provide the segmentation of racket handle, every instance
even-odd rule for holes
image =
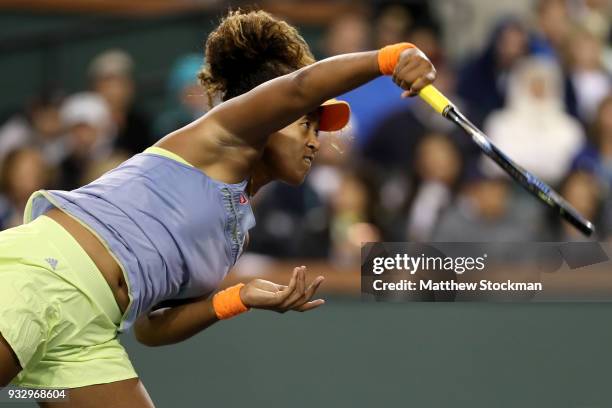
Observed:
[[[419,92],[419,96],[426,102],[436,111],[441,114],[444,114],[444,110],[450,105],[452,104],[439,90],[432,85],[427,85]]]

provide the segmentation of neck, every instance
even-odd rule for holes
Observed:
[[[268,171],[261,165],[256,165],[251,173],[248,184],[247,183],[246,191],[249,197],[254,196],[259,190],[259,189],[273,180]]]

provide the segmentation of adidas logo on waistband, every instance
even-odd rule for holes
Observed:
[[[50,265],[53,270],[56,270],[56,268],[58,264],[58,260],[54,258],[45,258],[45,261]]]

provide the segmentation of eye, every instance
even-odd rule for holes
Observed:
[[[307,120],[304,121],[299,124],[305,129],[308,130],[310,128],[311,124],[311,122]]]

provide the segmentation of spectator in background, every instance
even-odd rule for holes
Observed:
[[[365,177],[365,172],[362,168],[364,176],[355,171],[347,170],[343,173],[338,192],[330,199],[331,209],[330,231],[331,241],[331,263],[347,266],[360,264],[361,246],[363,242],[376,242],[381,240],[380,230],[375,226],[373,213],[376,197]]]
[[[374,33],[375,39],[375,48],[381,48],[389,44],[407,41],[407,35],[414,22],[413,16],[407,8],[400,4],[391,4],[382,7],[375,21],[375,29]],[[425,50],[421,50],[427,55],[430,56]],[[413,42],[412,36],[409,41]]]
[[[573,23],[568,6],[568,0],[538,0],[536,7],[536,22],[535,31],[532,35],[530,41],[530,46],[534,55],[550,58],[556,61],[563,71],[564,102],[566,111],[574,117],[579,118],[575,89],[567,72],[566,50],[570,32]]]
[[[126,52],[119,50],[108,50],[95,57],[90,64],[88,72],[92,90],[104,98],[110,110],[110,118],[113,122],[116,134],[114,141],[114,148],[122,150],[131,155],[141,152],[152,144],[150,128],[150,118],[134,106],[135,84],[133,77],[133,60]]]
[[[413,185],[413,195],[409,202],[409,210],[406,239],[414,241],[429,241],[442,213],[452,203],[454,192],[458,186],[462,170],[462,158],[458,149],[449,137],[443,134],[430,134],[424,138],[418,146],[414,162],[414,169],[415,181]]]
[[[602,61],[602,44],[598,37],[585,28],[581,28],[577,27],[572,33],[567,44],[567,49],[569,72],[569,76],[576,96],[577,110],[579,116],[583,123],[590,123],[600,102],[612,89],[612,80],[609,73],[605,71]]]
[[[218,102],[217,100],[209,100],[204,91],[197,81],[197,74],[204,62],[199,54],[190,54],[179,58],[173,65],[168,81],[167,90],[168,107],[158,118],[154,124],[154,135],[157,140],[172,132],[190,123],[197,118],[201,116],[212,106]]]
[[[586,171],[579,170],[570,173],[566,178],[562,184],[559,192],[575,209],[587,219],[592,221],[598,228],[595,232],[595,236],[587,238],[577,229],[567,222],[563,221],[557,216],[555,217],[556,231],[558,231],[557,240],[562,242],[573,241],[577,241],[606,238],[612,230],[609,229],[610,225],[603,225],[599,222],[600,218],[603,201],[603,196],[599,185],[597,179],[593,174]]]
[[[8,153],[2,163],[0,171],[0,228],[2,230],[22,224],[25,207],[28,199],[33,192],[40,189],[49,187],[52,175],[51,168],[46,164],[42,154],[38,149],[29,147],[20,147]]]
[[[33,99],[28,105],[24,114],[20,114],[13,117],[0,128],[0,161],[11,151],[24,146],[36,146],[40,149],[46,162],[52,165],[56,165],[62,160],[66,153],[64,131],[59,112],[62,101],[62,96],[58,92],[42,93]]]
[[[561,59],[572,23],[569,10],[568,5],[566,0],[538,0],[536,4],[536,30],[532,38],[532,46],[535,52],[539,55],[544,55]]]
[[[509,80],[507,108],[492,113],[487,119],[483,129],[497,146],[516,162],[548,183],[553,184],[559,183],[569,169],[572,161],[584,142],[584,135],[580,123],[563,111],[562,79],[560,70],[554,61],[533,57],[524,61],[513,71]],[[487,159],[483,164],[486,172],[491,175],[502,174],[502,170]]]
[[[599,180],[606,193],[612,189],[612,94],[608,94],[601,102],[598,108],[590,128],[590,140],[573,160],[572,167],[573,170],[583,170],[595,174]]]
[[[487,45],[481,53],[470,60],[459,70],[457,90],[459,95],[467,104],[470,109],[470,118],[477,126],[481,126],[486,118],[492,111],[500,109],[504,106],[506,97],[508,75],[517,62],[529,54],[528,39],[528,32],[522,21],[516,18],[509,17],[503,20],[494,28]]]
[[[576,7],[575,14],[578,16],[579,24],[585,27],[589,27],[596,36],[601,39],[606,39],[611,32],[612,26],[612,22],[610,19],[612,12],[612,3],[608,0],[582,0],[574,4]]]
[[[333,22],[327,32],[325,42],[326,54],[330,56],[340,53],[347,53],[366,50],[374,46],[370,42],[370,38],[379,38],[391,41],[385,45],[396,42],[411,41],[407,36],[411,21],[408,13],[402,6],[392,5],[384,8],[374,23],[374,30],[372,34],[371,23],[366,15],[360,13],[343,15]],[[346,101],[351,105],[351,128],[354,133],[356,145],[358,149],[365,145],[370,138],[372,130],[388,115],[409,105],[410,100],[400,98],[401,91],[389,76],[381,76],[337,98]],[[396,10],[404,10],[402,13]],[[390,34],[394,36],[392,41]]]
[[[602,63],[608,73],[612,73],[612,3],[608,0],[582,0],[575,5],[577,9],[575,13],[578,19],[578,23],[583,27],[588,27],[589,31],[598,38],[602,46]]]
[[[104,99],[95,93],[84,92],[70,96],[65,102],[61,110],[61,117],[68,130],[67,143],[69,153],[60,165],[59,189],[70,190],[80,186],[80,181],[90,162],[107,158],[111,153],[116,132],[109,108]]]
[[[371,39],[371,26],[369,20],[361,13],[355,12],[341,15],[331,23],[324,39],[324,48],[327,55],[339,55],[344,53],[357,52],[365,50],[369,48]],[[395,43],[390,42],[384,45]]]
[[[539,236],[539,225],[532,220],[521,218],[520,208],[515,205],[515,201],[507,179],[498,177],[494,178],[485,176],[476,169],[471,169],[454,205],[448,207],[441,217],[439,222],[433,232],[431,240],[435,242],[520,242],[537,240]]]
[[[253,201],[253,209],[258,221],[256,227],[251,230],[249,252],[273,256],[277,258],[326,258],[329,254],[329,212],[325,203],[309,183],[305,182],[298,187],[288,186],[282,183],[274,183],[264,188]]]
[[[420,50],[424,52],[436,67],[445,65],[446,63],[444,55],[444,51],[440,42],[440,38],[439,33],[435,30],[433,26],[423,25],[417,25],[411,28],[407,36],[413,44],[415,44]]]

